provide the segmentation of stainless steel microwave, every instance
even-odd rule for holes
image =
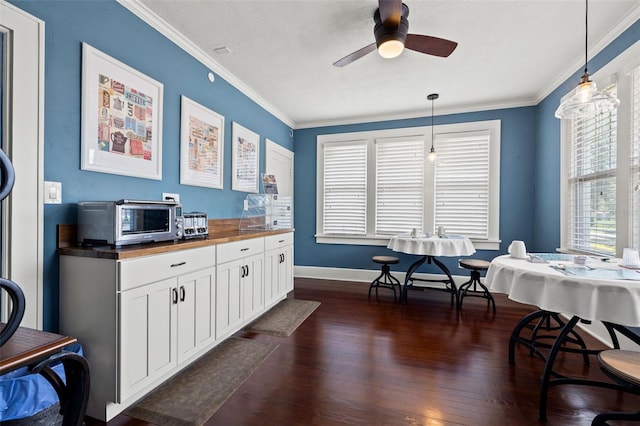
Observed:
[[[159,201],[121,200],[117,201],[87,201],[78,203],[78,243],[85,245],[107,245],[118,246],[151,242],[178,240],[183,237],[183,214],[181,205],[173,202]]]

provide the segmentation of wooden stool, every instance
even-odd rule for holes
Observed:
[[[374,287],[376,290],[376,297],[378,294],[378,288],[382,287],[392,289],[394,294],[394,301],[397,301],[395,287],[397,286],[399,291],[401,292],[401,285],[398,279],[397,279],[390,274],[390,264],[399,264],[399,258],[391,256],[373,256],[372,261],[382,265],[382,273],[374,280],[373,280],[369,288],[368,297],[370,297],[371,291]]]
[[[488,289],[480,280],[480,271],[485,271],[489,269],[490,262],[484,260],[474,259],[461,259],[459,262],[459,266],[471,271],[471,279],[459,287],[458,292],[458,309],[461,309],[463,300],[464,297],[468,296],[485,298],[488,300],[488,304],[492,304],[494,314],[496,311],[495,301]],[[476,286],[480,286],[483,290],[478,290]],[[473,285],[473,289],[469,288]]]
[[[640,394],[640,352],[617,349],[610,349],[598,353],[597,357],[601,370],[625,390],[635,394]],[[599,414],[593,419],[592,426],[600,426],[607,425],[607,420],[619,420],[640,421],[640,411],[635,412],[608,412]]]

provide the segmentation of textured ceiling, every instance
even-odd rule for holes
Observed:
[[[457,41],[458,47],[449,58],[440,58],[406,50],[396,59],[383,59],[374,52],[343,68],[335,68],[332,63],[355,50],[373,42],[373,14],[377,7],[377,0],[286,0],[120,0],[124,5],[153,18],[160,30],[168,28],[187,39],[208,57],[213,70],[224,77],[237,82],[269,109],[294,127],[306,127],[318,125],[430,115],[430,104],[425,97],[430,93],[439,93],[441,98],[436,101],[436,113],[478,110],[536,104],[553,89],[580,68],[584,60],[585,3],[580,0],[445,0],[405,0],[410,9],[409,32],[430,35]],[[640,17],[640,3],[636,0],[591,0],[589,4],[589,45],[590,57]],[[223,46],[230,52],[220,54],[215,51]]]

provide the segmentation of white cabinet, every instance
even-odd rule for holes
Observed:
[[[107,421],[120,412],[132,402],[173,374],[184,365],[216,344],[215,327],[215,279],[216,247],[208,246],[122,260],[64,255],[60,257],[60,332],[79,338],[91,368],[91,388],[87,414],[100,420]]]
[[[255,238],[249,240],[245,240],[221,244],[217,246],[217,254],[218,258],[216,282],[216,331],[218,338],[227,336],[238,330],[242,324],[258,315],[264,307],[263,273],[264,249],[264,238]]]
[[[168,279],[124,292],[120,294],[120,341],[119,362],[120,370],[117,402],[124,401],[165,373],[173,369],[177,365],[176,342],[176,325],[177,304],[173,303],[176,287],[176,279]]]
[[[264,275],[265,301],[265,307],[270,307],[286,297],[287,293],[293,290],[293,233],[273,235],[265,237],[265,271]]]
[[[207,265],[215,264],[215,247],[207,247],[120,261],[120,288],[128,288],[140,283],[137,278],[146,275],[156,279],[158,271],[164,271],[165,275],[175,275],[170,278],[139,285],[131,289],[120,292],[119,359],[120,370],[117,402],[124,401],[188,359],[215,342],[215,267]]]
[[[204,247],[188,248],[123,259],[103,258],[95,251],[79,249],[60,255],[60,332],[78,338],[91,367],[91,386],[87,415],[103,421],[108,421],[229,336],[266,311],[293,289],[293,232],[218,244],[212,242]]]
[[[216,270],[213,266],[205,269],[178,277],[178,294],[177,335],[178,363],[182,363],[200,352],[204,348],[214,343],[216,339],[215,328],[215,301],[216,293],[215,288]]]

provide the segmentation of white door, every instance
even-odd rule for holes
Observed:
[[[2,148],[11,160],[16,172],[15,184],[12,192],[2,206],[2,276],[13,280],[22,288],[26,298],[26,310],[21,326],[41,329],[43,325],[42,311],[43,241],[43,209],[41,193],[43,177],[44,81],[44,23],[5,1],[0,1],[0,32],[2,36],[2,136]],[[6,303],[2,306],[0,320],[6,320],[8,311]]]
[[[284,195],[293,196],[293,163],[294,153],[266,138],[265,163],[265,174],[271,174],[275,175],[279,194]]]

